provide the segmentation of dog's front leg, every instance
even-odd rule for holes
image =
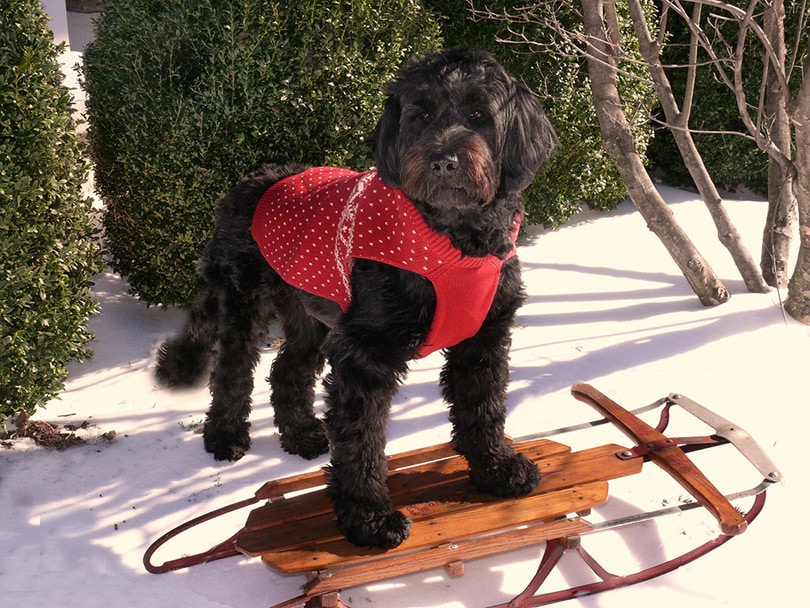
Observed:
[[[480,340],[475,336],[447,352],[447,361],[442,373],[443,395],[450,405],[450,418],[453,425],[453,437],[455,450],[465,457],[469,464],[471,481],[483,492],[500,497],[517,497],[533,491],[540,482],[540,474],[537,468],[528,458],[515,452],[505,439],[505,389],[508,372],[506,349],[498,345],[496,340]]]
[[[353,543],[360,546],[388,549],[398,546],[408,536],[411,522],[392,506],[387,487],[386,433],[391,401],[406,370],[406,356],[396,354],[396,347],[381,334],[372,337],[367,329],[354,335],[350,329],[340,326],[330,334],[325,346],[331,369],[324,382],[329,409],[326,417],[331,449],[331,462],[327,470],[329,482],[328,491],[334,505],[340,531]]]
[[[441,375],[442,394],[450,406],[450,418],[453,425],[453,437],[455,449],[468,460],[471,481],[482,491],[495,496],[514,497],[526,494],[534,490],[540,482],[540,472],[528,458],[515,452],[505,439],[506,395],[509,373],[509,350],[511,343],[510,333],[516,311],[524,298],[517,263],[505,265],[500,287],[484,324],[476,335],[449,349],[446,354],[446,362]]]
[[[396,390],[396,374],[389,370],[365,370],[358,359],[349,355],[343,361],[332,362],[332,370],[325,380],[329,409],[327,419],[331,448],[331,462],[328,469],[329,486],[328,490],[336,511],[340,531],[353,543],[360,546],[388,549],[398,546],[409,535],[410,521],[392,506],[386,485],[387,461],[385,453],[386,431],[391,400]]]

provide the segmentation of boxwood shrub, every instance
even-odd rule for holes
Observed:
[[[375,1],[307,0],[288,2],[264,0],[105,0],[94,41],[85,49],[83,78],[88,97],[89,144],[96,171],[97,188],[105,202],[105,245],[113,268],[126,277],[134,293],[149,303],[186,306],[193,290],[196,264],[211,232],[216,200],[242,176],[263,162],[295,162],[367,168],[372,162],[363,141],[383,107],[382,86],[408,58],[440,47],[438,21],[416,0]]]
[[[90,291],[93,276],[99,269],[100,258],[88,202],[80,192],[88,171],[73,120],[70,94],[63,85],[54,42],[39,0],[6,0],[0,7],[0,420],[21,410],[31,413],[63,390],[67,363],[89,355],[86,346],[91,337],[85,324],[97,307]]]

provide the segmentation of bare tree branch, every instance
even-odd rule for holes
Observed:
[[[791,54],[792,59],[790,63],[786,68],[786,77],[789,83],[793,72],[799,64],[799,58],[800,56],[799,49],[801,42],[801,36],[796,36],[796,40],[794,42],[794,47]],[[805,17],[808,13],[807,4],[808,0],[802,0],[802,6],[798,13],[799,17],[796,32],[804,32],[806,26],[804,22]]]
[[[760,5],[762,0],[751,0],[748,9],[744,10],[731,4],[717,0],[691,0],[691,1],[716,8],[727,12],[739,22],[752,30],[763,44],[768,60],[775,64],[779,59],[775,56],[772,46],[767,42],[768,38],[764,31],[753,18],[755,8]],[[676,4],[681,7],[679,11],[686,20],[686,14],[679,0],[662,0],[666,4]],[[787,86],[787,80],[780,84]]]
[[[649,177],[633,140],[631,129],[623,110],[617,86],[617,78],[620,49],[616,42],[616,15],[613,0],[582,0],[587,48],[587,57],[594,105],[600,125],[604,149],[614,161],[633,202],[649,227],[663,243],[703,305],[715,305],[728,301],[729,293],[709,265],[678,224],[671,210],[663,200]]]
[[[697,70],[697,59],[699,46],[696,34],[690,31],[690,47],[687,77],[685,87],[684,99],[682,105],[682,112],[684,116],[684,124],[688,125],[692,107]],[[696,3],[693,8],[692,20],[699,24],[702,7],[701,3]],[[659,57],[661,48],[660,45],[657,49]]]
[[[763,293],[768,292],[769,288],[728,214],[718,191],[705,165],[688,128],[689,114],[679,108],[666,73],[658,61],[660,49],[653,39],[640,0],[627,0],[640,51],[652,77],[657,95],[668,122],[678,126],[679,130],[673,130],[674,139],[686,166],[716,226],[719,239],[729,252],[749,291]],[[695,14],[699,17],[699,7]]]

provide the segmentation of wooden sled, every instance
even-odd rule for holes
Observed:
[[[545,550],[536,574],[525,590],[510,602],[493,608],[538,606],[639,582],[664,574],[703,555],[743,532],[764,506],[765,491],[782,476],[747,433],[684,396],[672,394],[639,411],[662,408],[659,424],[654,428],[586,384],[576,384],[572,395],[600,411],[604,419],[562,431],[611,422],[635,442],[631,448],[610,444],[574,452],[569,447],[542,436],[514,442],[512,446],[535,462],[543,473],[540,486],[529,495],[515,499],[499,499],[479,493],[469,481],[466,462],[447,444],[403,453],[389,458],[388,486],[393,503],[413,521],[409,538],[394,550],[362,549],[351,544],[337,531],[333,510],[324,488],[323,471],[267,482],[250,498],[189,521],[156,540],[143,557],[148,571],[160,573],[238,554],[258,557],[280,573],[307,575],[302,595],[278,604],[274,608],[345,606],[338,596],[339,590],[443,566],[452,577],[462,575],[467,560],[545,543]],[[592,533],[702,506],[716,519],[721,533],[714,539],[678,557],[630,575],[616,576],[605,569],[582,547],[581,537]],[[696,500],[660,510],[593,524],[586,519],[591,509],[608,501],[608,481],[640,473],[645,461],[652,461],[672,476]],[[154,552],[170,539],[200,523],[262,501],[266,502],[251,511],[243,528],[231,538],[204,553],[171,560],[157,567],[150,562]],[[729,496],[723,495],[688,458],[686,452],[724,444],[733,444],[764,477],[758,485]],[[576,551],[599,580],[590,584],[538,595],[538,590],[566,551]],[[715,433],[696,437],[668,437],[664,435],[673,406],[679,406],[712,427]],[[745,515],[729,501],[752,495],[755,502]]]

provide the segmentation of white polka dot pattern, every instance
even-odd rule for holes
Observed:
[[[453,345],[475,334],[483,322],[496,291],[502,260],[490,255],[482,258],[465,257],[452,245],[449,238],[430,229],[413,205],[400,190],[387,187],[373,171],[358,173],[334,167],[317,167],[281,180],[269,189],[258,203],[253,222],[252,234],[267,261],[285,281],[308,292],[336,302],[346,311],[351,299],[350,275],[354,259],[361,258],[377,261],[415,272],[431,280],[437,295],[437,306],[430,334],[419,350],[418,356]]]

